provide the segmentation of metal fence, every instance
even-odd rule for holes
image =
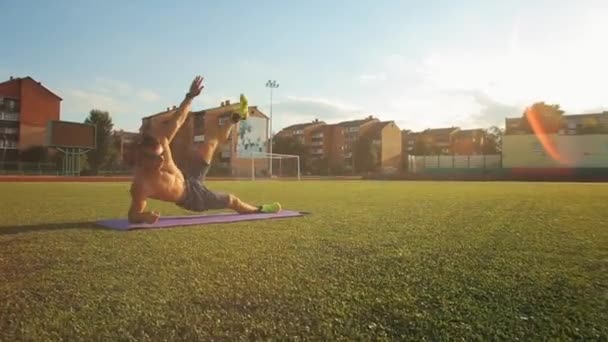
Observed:
[[[436,155],[434,156],[408,156],[407,165],[408,171],[412,173],[421,173],[431,169],[493,169],[502,168],[502,155],[469,155],[465,156],[461,155]]]

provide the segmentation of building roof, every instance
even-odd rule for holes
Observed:
[[[137,132],[131,132],[125,131],[121,129],[122,130],[114,130],[113,133],[114,135],[118,136],[133,137],[138,136],[141,134]]]
[[[63,99],[55,93],[46,87],[40,82],[33,79],[32,77],[28,76],[22,78],[18,77],[14,78],[11,75],[11,79],[8,80],[3,82],[0,82],[0,85],[3,84],[14,82],[19,82],[23,80],[29,80],[37,84],[38,84],[39,87],[43,89],[50,94],[62,101]]]
[[[459,136],[471,136],[475,134],[483,133],[484,131],[483,129],[479,128],[475,129],[466,129],[457,131],[455,134]]]
[[[357,120],[345,121],[334,124],[337,126],[359,126],[363,124],[367,123],[371,121],[379,121],[378,119],[371,116],[366,117],[368,118]]]
[[[327,124],[323,121],[314,121],[312,122],[296,124],[284,128],[281,130],[295,130],[304,129],[311,126],[322,125],[323,125]]]
[[[595,117],[608,116],[608,111],[604,111],[604,112],[593,113],[575,114],[565,114],[561,117],[564,119],[572,119],[588,117]],[[522,117],[524,116],[520,117],[505,118],[506,122],[515,122],[520,121],[524,118]]]
[[[450,134],[460,129],[457,127],[451,127],[449,128],[440,128],[428,129],[423,132],[424,134],[437,135]]]
[[[408,130],[402,130],[402,133],[407,133],[404,135],[411,136],[415,136],[424,134],[424,132],[415,132]]]
[[[566,119],[573,119],[580,118],[595,117],[608,116],[608,111],[604,111],[606,112],[596,113],[591,113],[579,114],[575,114],[563,115],[563,118]]]

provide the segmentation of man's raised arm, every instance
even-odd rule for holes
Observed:
[[[164,131],[163,136],[167,138],[170,143],[177,132],[184,123],[191,108],[192,101],[195,97],[199,95],[204,87],[202,84],[203,79],[201,76],[197,76],[192,82],[189,91],[177,110],[168,121]]]

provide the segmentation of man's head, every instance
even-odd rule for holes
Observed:
[[[135,158],[136,166],[143,169],[150,170],[158,170],[162,166],[164,159],[164,150],[158,139],[152,136],[147,134],[142,134],[140,141],[136,144]]]

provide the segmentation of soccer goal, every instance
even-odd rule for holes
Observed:
[[[252,152],[248,154],[239,154],[238,156],[241,172],[239,172],[242,176],[247,175],[251,180],[262,179],[284,179],[301,180],[301,171],[300,157],[297,155],[292,155],[271,153],[259,152]],[[243,168],[247,168],[246,172]]]

